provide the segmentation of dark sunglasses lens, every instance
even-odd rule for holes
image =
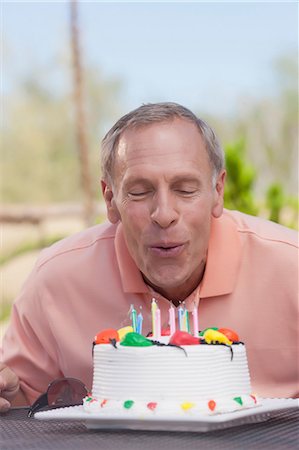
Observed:
[[[71,379],[66,379],[62,380],[58,380],[52,383],[48,390],[48,402],[49,406],[66,406],[77,405],[81,404],[83,399],[87,393],[86,387],[79,380]]]

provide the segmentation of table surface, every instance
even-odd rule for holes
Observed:
[[[79,449],[90,450],[96,449],[115,450],[150,450],[155,449],[188,450],[192,449],[209,450],[225,449],[230,450],[245,450],[249,449],[266,450],[299,449],[299,410],[281,412],[267,421],[259,423],[244,425],[219,431],[213,431],[202,433],[155,431],[104,430],[90,430],[85,427],[84,422],[62,421],[42,421],[27,417],[28,408],[21,408],[12,410],[0,416],[0,450],[32,450]]]

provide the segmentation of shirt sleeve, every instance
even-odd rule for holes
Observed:
[[[20,294],[13,305],[10,323],[3,339],[2,346],[0,350],[1,360],[16,373],[20,380],[20,385],[30,405],[41,393],[44,393],[49,383],[54,379],[62,376],[60,371],[55,337],[52,332],[47,312],[51,306],[50,299],[43,285],[43,278],[39,272],[37,264],[23,287]]]

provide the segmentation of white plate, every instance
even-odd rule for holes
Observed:
[[[126,418],[124,415],[96,413],[89,413],[85,412],[82,405],[43,411],[35,413],[34,418],[42,420],[75,420],[84,421],[88,429],[121,429],[144,430],[183,431],[203,432],[227,428],[240,425],[265,421],[283,411],[295,409],[299,408],[299,403],[298,399],[262,399],[259,406],[230,413],[221,414],[217,415],[192,417],[190,414],[185,417],[166,416],[162,418],[153,416],[144,418],[132,415]]]

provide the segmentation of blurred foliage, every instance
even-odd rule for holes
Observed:
[[[0,324],[8,320],[10,316],[12,304],[11,305],[11,301],[5,300],[7,301],[2,300],[1,302],[0,315]],[[1,339],[1,335],[0,337]]]
[[[273,183],[275,184],[270,185],[267,191],[266,198],[266,204],[268,208],[269,212],[269,219],[275,222],[280,223],[281,219],[281,214],[285,201],[283,189],[281,185],[277,183]]]
[[[256,177],[256,170],[249,164],[245,160],[245,144],[244,139],[241,139],[233,144],[226,146],[225,151],[227,176],[224,197],[225,207],[238,210],[250,214],[255,215],[258,213],[258,209],[255,203],[253,193],[253,188]]]
[[[46,83],[37,74],[33,74],[23,81],[18,92],[4,99],[6,107],[6,115],[3,128],[2,143],[3,148],[1,157],[2,167],[2,201],[13,203],[23,202],[34,203],[42,203],[59,202],[82,199],[75,126],[72,93],[67,91],[61,94],[54,94],[45,87]],[[119,81],[110,81],[104,80],[101,74],[91,69],[85,73],[87,123],[90,158],[93,185],[97,187],[97,181],[99,177],[99,138],[103,133],[108,121],[118,113],[118,99],[121,85]]]
[[[227,176],[224,197],[224,204],[226,208],[238,210],[245,213],[255,215],[262,215],[266,218],[274,222],[287,226],[291,228],[298,229],[298,220],[299,204],[298,197],[294,196],[287,196],[281,184],[279,183],[273,183],[269,185],[264,198],[257,199],[254,193],[254,188],[257,178],[257,170],[250,164],[246,158],[246,148],[244,138],[239,140],[225,147],[225,152]]]
[[[12,250],[8,252],[3,252],[0,256],[0,266],[6,263],[12,259],[16,257],[31,251],[38,250],[49,246],[62,239],[66,237],[65,235],[58,235],[54,236],[46,236],[41,239],[27,240]]]
[[[270,185],[277,183],[282,184],[286,199],[290,196],[298,197],[298,54],[290,54],[274,61],[272,65],[274,86],[273,94],[256,97],[244,96],[240,98],[238,110],[235,115],[223,118],[212,116],[205,118],[214,127],[222,143],[233,143],[242,138],[244,142],[247,161],[256,169],[256,177],[253,188],[254,195],[258,201],[263,201]]]

